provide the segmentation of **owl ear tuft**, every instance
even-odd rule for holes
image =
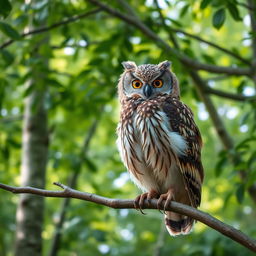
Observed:
[[[125,61],[123,62],[122,63],[123,67],[127,70],[132,70],[137,68],[137,66],[135,62],[131,61]]]
[[[158,64],[159,69],[163,71],[167,69],[171,66],[171,62],[167,60],[164,61]]]

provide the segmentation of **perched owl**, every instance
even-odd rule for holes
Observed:
[[[135,207],[142,210],[144,201],[154,198],[158,198],[158,207],[160,208],[162,201],[166,199],[165,206],[172,200],[197,208],[200,204],[201,198],[201,187],[204,175],[203,167],[201,161],[201,152],[202,142],[200,133],[194,121],[192,112],[185,104],[180,101],[180,92],[177,78],[169,69],[170,65],[170,61],[164,61],[157,65],[149,64],[137,66],[134,62],[128,61],[122,63],[125,69],[119,80],[118,87],[118,93],[121,104],[121,110],[120,121],[117,128],[118,138],[117,142],[121,157],[132,179],[144,192],[135,199]],[[189,217],[172,212],[165,212],[165,222],[167,229],[171,235],[185,234],[189,233],[195,221]]]

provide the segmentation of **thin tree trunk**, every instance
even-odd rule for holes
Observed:
[[[40,54],[40,46],[49,43],[49,35],[42,37],[39,35],[30,50],[30,58],[40,60],[31,64],[30,70],[31,74],[28,84],[31,90],[25,100],[24,107],[22,141],[22,154],[21,177],[21,186],[32,186],[40,188],[45,188],[45,182],[48,148],[47,112],[45,106],[45,102],[47,91],[47,86],[44,80],[47,76],[48,58]],[[31,195],[21,195],[19,199],[16,215],[16,239],[14,249],[15,251],[14,256],[42,256],[42,235],[44,211],[44,199]],[[34,16],[29,16],[29,25],[27,29],[34,29],[35,24],[40,27],[46,24],[47,18],[43,18]],[[25,0],[26,4],[33,8],[39,1]]]
[[[40,188],[44,188],[45,184],[45,177],[47,158],[48,139],[47,124],[47,114],[44,107],[45,91],[43,90],[35,90],[26,98],[25,107],[23,129],[22,156],[21,181],[22,186],[32,186]],[[16,218],[17,225],[15,249],[15,256],[36,256],[42,254],[42,239],[41,235],[42,231],[44,202],[44,198],[26,194],[20,196]]]

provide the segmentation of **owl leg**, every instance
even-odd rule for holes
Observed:
[[[134,207],[135,209],[140,211],[142,214],[146,214],[142,211],[143,205],[144,207],[145,200],[149,200],[155,198],[159,198],[159,193],[154,190],[153,190],[148,191],[150,192],[144,193],[136,197],[134,201]]]
[[[174,190],[173,188],[169,188],[167,192],[168,193],[162,194],[161,194],[158,200],[157,205],[158,209],[160,210],[162,202],[165,200],[164,207],[164,212],[165,214],[165,210],[166,208],[172,200],[175,200],[174,195]]]

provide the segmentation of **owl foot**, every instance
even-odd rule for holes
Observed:
[[[158,193],[154,190],[150,190],[149,192],[145,193],[142,194],[136,197],[134,201],[134,207],[135,209],[140,211],[141,213],[145,215],[146,214],[142,211],[145,201],[145,200],[149,200],[152,199],[157,198],[159,197],[159,193]]]
[[[166,192],[168,193],[162,194],[161,194],[159,198],[157,203],[157,207],[161,213],[161,208],[160,210],[163,201],[165,200],[164,207],[164,213],[165,215],[165,210],[166,208],[173,199],[174,201],[174,190],[175,189],[171,188]]]

